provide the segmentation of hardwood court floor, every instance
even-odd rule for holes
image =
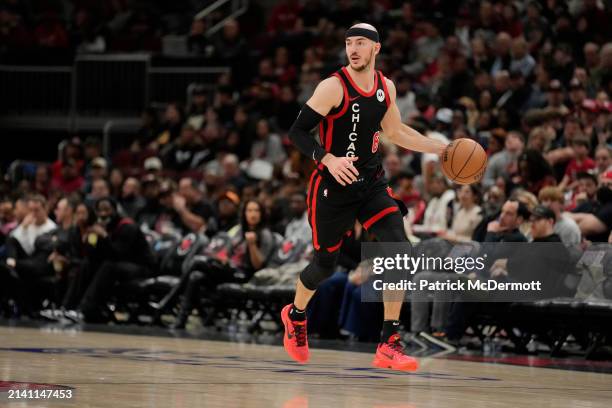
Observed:
[[[0,407],[113,407],[262,407],[303,408],[326,407],[367,408],[484,407],[612,407],[612,375],[607,374],[460,361],[438,358],[422,358],[420,370],[415,373],[401,373],[371,368],[370,363],[373,354],[319,349],[312,349],[309,365],[299,365],[289,361],[281,347],[239,343],[47,329],[0,327]],[[51,399],[8,399],[8,390],[15,387],[73,389],[73,398],[69,400]]]

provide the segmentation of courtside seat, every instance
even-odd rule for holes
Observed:
[[[130,297],[141,295],[162,295],[168,292],[174,285],[178,284],[180,277],[169,275],[162,275],[144,279],[135,279],[124,283],[119,286],[119,293],[120,295],[124,294]]]
[[[217,291],[222,298],[225,296],[244,299],[266,301],[279,301],[287,299],[291,300],[293,298],[295,291],[295,287],[292,285],[278,285],[260,286],[249,283],[244,284],[232,283],[226,283],[218,286]]]
[[[175,286],[179,283],[180,278],[172,275],[161,275],[159,276],[143,279],[135,279],[118,285],[116,294],[111,301],[115,305],[115,309],[127,311],[130,316],[129,322],[134,323],[138,323],[137,315],[152,315],[153,313],[149,306],[150,302],[157,302]]]

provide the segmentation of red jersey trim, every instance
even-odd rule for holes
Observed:
[[[384,92],[385,94],[385,99],[387,107],[388,109],[390,105],[390,97],[388,89],[385,78],[381,71],[377,71],[380,75]]]
[[[313,185],[313,180],[318,171],[314,170],[313,170],[308,184],[307,203],[307,208],[310,209],[310,202],[312,193]]]
[[[382,218],[389,214],[399,211],[399,208],[396,206],[392,206],[394,207],[389,207],[382,210],[363,223],[363,225],[364,229],[368,230],[371,226]]]
[[[316,209],[318,190],[320,182],[322,178],[320,174],[316,179],[312,196],[311,220],[311,224],[313,235],[313,244],[315,249],[319,251],[320,247],[318,240],[318,237],[316,219]]]
[[[338,118],[345,114],[348,108],[349,102],[348,87],[347,87],[345,82],[340,75],[337,72],[332,75],[339,79],[342,85],[343,89],[343,96],[342,109],[337,113],[333,115],[328,115],[327,118],[334,119]]]
[[[339,242],[335,245],[331,247],[327,248],[327,251],[331,253],[332,253],[338,250],[341,246],[343,242],[343,238],[341,238]]]
[[[342,70],[345,75],[348,79],[350,83],[355,89],[360,94],[365,97],[371,97],[375,93],[378,88],[378,75],[375,74],[374,79],[374,85],[371,91],[367,92],[361,89],[354,81],[345,66],[344,68],[343,66]]]

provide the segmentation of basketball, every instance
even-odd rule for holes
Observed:
[[[482,177],[486,168],[487,160],[487,156],[481,145],[472,139],[465,138],[461,138],[451,142],[444,151],[442,158],[442,169],[444,173],[449,179],[458,184],[471,184],[479,181]]]

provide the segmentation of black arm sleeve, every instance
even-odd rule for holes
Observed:
[[[289,131],[289,137],[292,142],[298,149],[301,153],[315,160],[320,162],[327,152],[325,150],[309,133],[324,117],[305,104],[296,119]]]

